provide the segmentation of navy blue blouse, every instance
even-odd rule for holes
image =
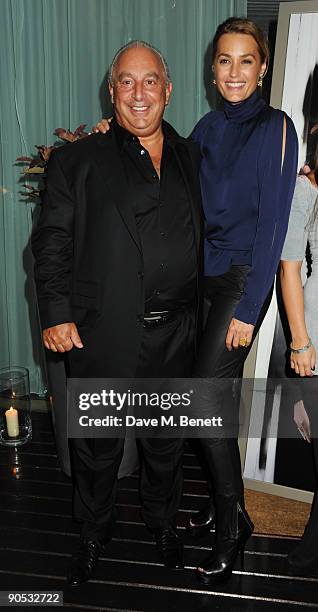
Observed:
[[[205,221],[205,276],[215,276],[224,274],[232,264],[240,265],[247,264],[251,266],[247,278],[244,292],[234,314],[235,318],[255,325],[261,308],[275,277],[287,229],[291,203],[296,179],[298,146],[297,135],[291,119],[286,115],[286,143],[283,167],[282,162],[283,112],[269,107],[256,91],[246,100],[238,104],[224,103],[224,111],[213,111],[204,116],[195,127],[191,136],[200,146],[202,157],[200,175]]]

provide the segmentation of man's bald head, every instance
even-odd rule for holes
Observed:
[[[109,73],[109,83],[112,87],[114,84],[114,80],[117,64],[122,54],[129,49],[134,48],[145,48],[151,51],[159,58],[162,65],[166,80],[167,84],[171,82],[170,71],[166,60],[161,52],[153,46],[148,43],[144,41],[139,40],[135,40],[128,43],[119,49],[116,53],[114,57],[110,66]]]

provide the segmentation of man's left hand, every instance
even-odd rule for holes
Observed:
[[[241,347],[247,348],[251,343],[254,329],[254,325],[243,322],[233,318],[229,326],[226,338],[226,346],[229,351],[233,349],[231,348],[237,349]]]

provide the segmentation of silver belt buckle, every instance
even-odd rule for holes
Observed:
[[[166,310],[164,311],[153,311],[148,314],[151,316],[144,317],[144,320],[147,321],[158,321],[162,319],[163,318],[162,315],[164,315],[168,313],[170,311]]]

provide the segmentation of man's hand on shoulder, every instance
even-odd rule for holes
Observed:
[[[55,352],[59,352],[63,353],[71,350],[74,346],[77,348],[84,348],[76,326],[72,321],[71,323],[65,323],[44,329],[42,333],[43,341],[46,348]]]

